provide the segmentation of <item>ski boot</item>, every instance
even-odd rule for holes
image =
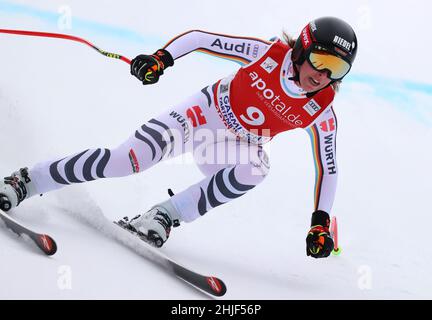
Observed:
[[[158,248],[160,248],[167,240],[171,231],[171,227],[176,227],[180,225],[180,217],[177,211],[169,200],[153,207],[145,213],[137,216],[130,220],[126,217],[116,223],[124,228],[129,230],[138,235],[144,241]]]
[[[18,171],[14,172],[11,176],[7,177],[0,181],[0,208],[4,211],[8,211],[13,208],[18,206],[22,201],[36,194],[36,188],[34,184],[30,178],[28,172],[28,168],[23,168]]]

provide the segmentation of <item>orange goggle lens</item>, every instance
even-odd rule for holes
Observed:
[[[319,71],[326,70],[330,71],[329,78],[333,80],[337,80],[342,78],[349,72],[350,68],[350,64],[344,60],[332,54],[326,52],[320,51],[316,52],[312,51],[309,55],[309,61],[314,68]]]

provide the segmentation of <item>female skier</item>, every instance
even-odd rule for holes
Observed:
[[[180,222],[191,222],[211,209],[241,196],[264,180],[269,170],[268,158],[261,146],[281,132],[298,128],[304,128],[310,135],[316,168],[315,201],[311,226],[306,239],[306,254],[315,258],[327,257],[335,247],[329,233],[329,218],[335,194],[337,174],[336,155],[336,140],[337,121],[332,105],[338,83],[349,73],[357,51],[357,40],[354,31],[346,22],[334,17],[323,17],[308,23],[295,42],[284,34],[283,39],[275,39],[271,42],[249,37],[236,37],[195,30],[179,35],[152,55],[138,55],[131,63],[131,74],[145,84],[155,84],[167,68],[173,66],[175,60],[193,51],[199,51],[243,63],[243,68],[209,86],[141,126],[123,143],[115,149],[89,149],[61,159],[36,164],[31,169],[23,168],[0,181],[0,208],[6,211],[17,206],[25,199],[72,184],[90,181],[100,178],[121,177],[144,171],[164,159],[192,151],[197,164],[206,177],[202,180],[163,202],[155,205],[149,211],[130,220],[126,218],[120,221],[122,225],[159,247],[168,239],[172,227],[180,226]]]

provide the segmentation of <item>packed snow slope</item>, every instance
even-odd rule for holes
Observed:
[[[432,115],[432,85],[423,61],[424,53],[431,50],[421,26],[431,8],[431,3],[418,1],[412,13],[391,1],[392,17],[385,13],[390,1],[377,3],[336,1],[334,7],[315,1],[304,3],[284,1],[218,1],[211,4],[203,1],[172,1],[160,15],[146,14],[147,1],[124,0],[120,7],[116,1],[68,1],[65,7],[52,0],[40,3],[28,1],[0,1],[0,28],[63,32],[86,38],[105,50],[123,54],[131,58],[140,53],[152,53],[177,34],[192,29],[265,38],[280,35],[282,28],[295,36],[308,20],[318,16],[335,15],[353,23],[359,38],[358,60],[334,102],[339,126],[337,145],[339,172],[338,190],[332,214],[338,216],[342,251],[340,256],[317,260],[305,256],[305,238],[313,208],[314,169],[309,138],[302,129],[281,134],[268,147],[272,169],[266,180],[245,196],[215,209],[199,220],[175,229],[162,251],[177,261],[199,272],[221,277],[228,286],[226,299],[432,299],[430,268],[432,256],[428,224],[430,219]],[[84,45],[62,40],[0,35],[0,173],[2,177],[21,167],[96,147],[115,147],[147,120],[218,79],[236,70],[239,66],[231,62],[196,53],[184,57],[168,70],[157,85],[143,86],[129,74],[128,64],[101,56]],[[203,177],[194,164],[186,160],[162,163],[141,174],[119,179],[102,180],[67,188],[25,201],[12,215],[22,223],[54,236],[60,251],[49,259],[2,227],[0,231],[0,299],[200,299],[205,297],[175,279],[109,236],[103,226],[107,221],[138,214],[167,197],[166,189],[182,190]],[[414,44],[420,56],[407,55],[406,37]]]

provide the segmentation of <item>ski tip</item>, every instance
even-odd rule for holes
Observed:
[[[227,288],[225,284],[221,279],[214,277],[207,277],[207,282],[211,291],[213,295],[220,297],[226,294],[227,290]]]
[[[42,234],[38,236],[37,240],[37,244],[42,251],[47,255],[50,256],[54,255],[57,251],[57,246],[55,241],[50,236],[43,234]]]

